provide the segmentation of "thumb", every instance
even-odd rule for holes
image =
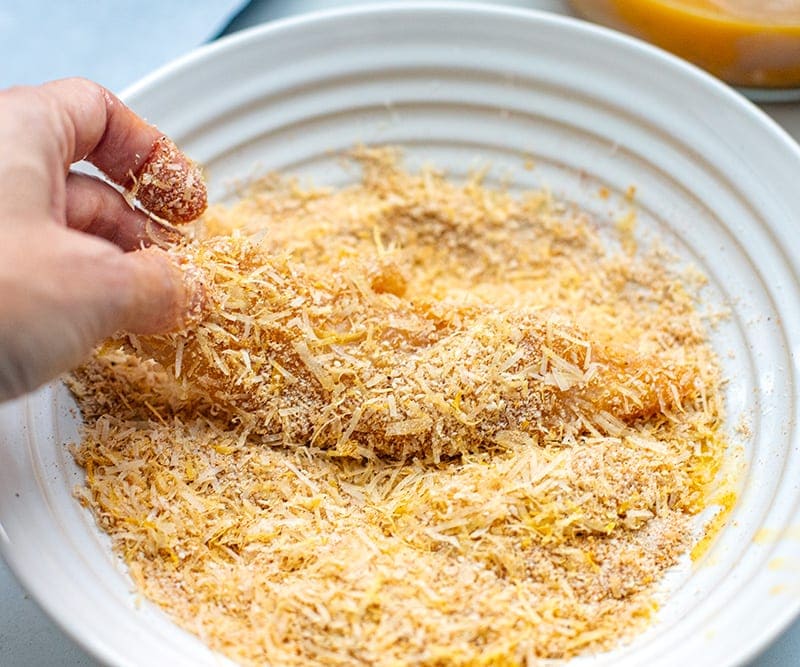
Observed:
[[[46,243],[34,242],[26,232],[6,234],[0,247],[0,300],[3,315],[0,319],[0,401],[30,390],[80,363],[98,342],[121,330],[145,334],[166,332],[180,329],[201,317],[204,291],[200,270],[157,248],[124,253],[108,242],[60,227],[52,227]]]
[[[118,255],[122,280],[118,282],[121,293],[112,302],[114,306],[107,324],[107,335],[120,330],[138,334],[154,334],[180,330],[201,317],[204,298],[202,274],[193,264],[156,247]]]

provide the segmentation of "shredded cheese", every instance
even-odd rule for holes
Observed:
[[[688,279],[676,272],[664,252],[632,247],[614,253],[595,220],[541,192],[517,197],[484,186],[479,175],[457,185],[431,169],[416,175],[404,173],[391,149],[359,150],[363,182],[340,190],[304,190],[294,181],[273,175],[255,183],[233,207],[212,207],[196,227],[193,239],[170,251],[201,269],[207,286],[207,310],[198,324],[182,334],[112,338],[70,378],[87,425],[74,453],[87,478],[76,494],[110,536],[139,590],[180,624],[232,659],[248,665],[526,665],[611,648],[644,628],[655,612],[659,578],[692,546],[691,518],[710,504],[724,450],[720,372]]]

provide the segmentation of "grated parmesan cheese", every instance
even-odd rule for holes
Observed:
[[[663,252],[625,246],[620,253],[609,251],[594,220],[540,192],[517,197],[484,186],[479,175],[457,185],[433,170],[408,175],[391,149],[359,150],[363,182],[340,190],[302,190],[295,181],[272,175],[257,183],[231,208],[212,207],[195,228],[194,238],[171,251],[203,272],[207,293],[206,311],[198,323],[179,335],[110,339],[69,380],[85,417],[85,437],[73,451],[87,478],[76,494],[108,534],[141,593],[215,649],[246,665],[524,665],[612,648],[645,627],[657,608],[655,589],[665,570],[691,548],[690,519],[710,503],[724,450],[720,373],[691,290]]]

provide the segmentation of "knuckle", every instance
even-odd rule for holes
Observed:
[[[37,123],[46,113],[48,104],[46,96],[42,94],[40,87],[32,86],[14,86],[0,92],[0,103],[14,113],[23,113],[26,120],[26,124]]]

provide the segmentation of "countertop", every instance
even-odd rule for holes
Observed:
[[[96,667],[100,664],[88,655],[70,639],[44,614],[19,585],[4,563],[0,561],[0,665],[7,667],[46,667],[50,666],[79,667]],[[315,0],[255,0],[230,22],[222,34],[226,34],[264,22],[292,14],[341,5],[358,4],[358,0],[337,1]],[[800,620],[798,620],[758,658],[751,663],[749,667],[785,667],[800,665]],[[800,103],[783,105],[762,105],[763,109],[788,131],[796,140],[800,141]],[[569,13],[565,3],[558,0],[499,1],[495,3],[542,9],[563,13]]]

